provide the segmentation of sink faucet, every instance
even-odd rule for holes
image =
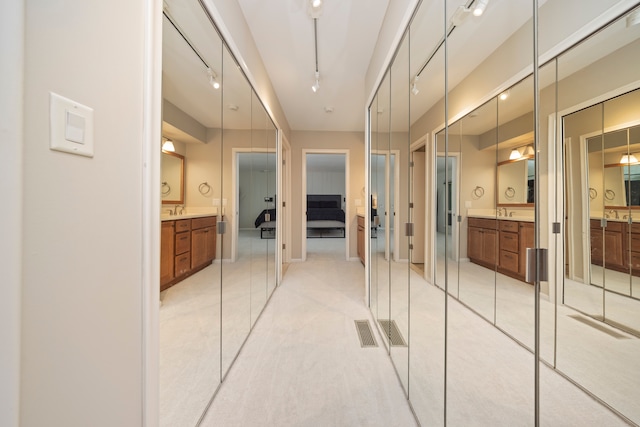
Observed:
[[[503,208],[499,208],[498,212],[498,216],[503,216],[502,214],[504,209],[504,215],[506,218],[507,214],[507,208],[505,207],[501,207]]]
[[[615,214],[615,219],[619,219],[618,211],[613,209],[612,209],[608,212],[611,216],[611,214]]]
[[[184,210],[184,207],[180,205],[176,205],[172,214],[173,215],[179,215],[178,208],[180,208],[180,214],[182,214]]]

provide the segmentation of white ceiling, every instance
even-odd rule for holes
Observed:
[[[315,72],[314,23],[308,11],[309,0],[268,1],[260,0],[238,0],[290,126],[294,130],[305,130],[362,131],[364,127],[365,107],[364,79],[388,5],[388,0],[325,0],[322,13],[317,22],[318,68],[320,75],[320,90],[315,93],[311,90]],[[333,112],[325,113],[325,107],[333,107]]]
[[[238,0],[280,102],[292,130],[364,131],[365,104],[364,80],[389,0],[325,0],[322,14],[318,20],[318,61],[320,76],[320,89],[316,94],[311,91],[315,68],[313,20],[308,12],[308,0]],[[209,21],[195,0],[165,0],[168,13],[175,19],[202,57],[202,62],[165,20],[163,63],[163,96],[172,103],[205,126],[211,128],[220,126],[221,108],[225,128],[246,129],[257,126],[250,113],[259,103],[238,67],[222,65],[234,63],[223,56],[228,56]],[[448,53],[451,66],[448,78],[449,87],[454,87],[531,18],[531,0],[491,0],[483,16],[478,18],[470,16],[451,33]],[[408,116],[408,82],[436,48],[443,32],[443,2],[425,0],[412,25],[410,49],[401,49],[397,55],[397,64],[408,64],[394,73],[403,81],[393,82],[404,94],[380,92],[380,102],[388,107],[390,97],[395,119]],[[428,110],[444,95],[443,59],[439,51],[419,77],[420,94],[411,97],[411,123]],[[637,28],[630,34],[624,32],[624,23],[608,30],[613,34],[598,45],[591,44],[588,51],[565,61],[564,72],[570,74],[611,51],[611,46],[621,46],[638,37]],[[204,62],[225,79],[224,101],[208,84]],[[514,118],[526,113],[532,106],[528,95],[512,97],[515,104],[504,110]],[[494,124],[477,120],[467,123],[468,134],[480,134]],[[471,0],[446,0],[449,17],[463,3],[469,4]],[[539,5],[560,4],[561,0],[539,0]],[[231,104],[240,106],[238,111],[229,110]],[[333,113],[325,113],[325,107],[333,107]]]

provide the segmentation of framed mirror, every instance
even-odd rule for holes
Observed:
[[[525,156],[518,159],[505,161],[498,163],[497,172],[497,184],[498,188],[497,195],[497,206],[533,206],[534,202],[534,187],[535,163],[532,156]]]
[[[173,152],[163,151],[161,161],[161,194],[162,204],[184,204],[184,156]]]

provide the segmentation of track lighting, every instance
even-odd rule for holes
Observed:
[[[317,70],[315,73],[315,82],[312,86],[312,90],[314,93],[318,91],[319,89],[319,73]]]
[[[462,25],[471,12],[476,17],[483,15],[489,0],[475,0],[473,8],[469,8],[464,5],[460,5],[455,11],[450,20],[450,23],[456,27]]]
[[[417,86],[417,81],[419,80],[419,76],[416,75],[416,76],[413,81],[411,91],[413,95],[417,95],[419,92],[419,90]]]
[[[476,16],[481,16],[484,12],[489,0],[476,0],[474,9],[473,10],[473,15]]]
[[[321,16],[322,12],[323,1],[321,0],[309,0],[309,8],[308,12],[311,17],[315,19],[319,18]]]
[[[167,139],[166,139],[164,143],[162,145],[162,150],[165,151],[171,152],[175,152],[175,148],[173,143],[171,140]]]
[[[209,80],[209,82],[214,89],[218,89],[220,88],[220,84],[217,79],[217,75],[215,73],[211,68],[207,68],[207,72]]]

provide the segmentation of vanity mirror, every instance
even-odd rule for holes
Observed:
[[[184,157],[178,153],[163,151],[161,159],[161,192],[162,204],[184,204]]]
[[[497,172],[497,206],[533,206],[534,201],[535,163],[532,155],[514,160],[509,160],[498,163]]]

